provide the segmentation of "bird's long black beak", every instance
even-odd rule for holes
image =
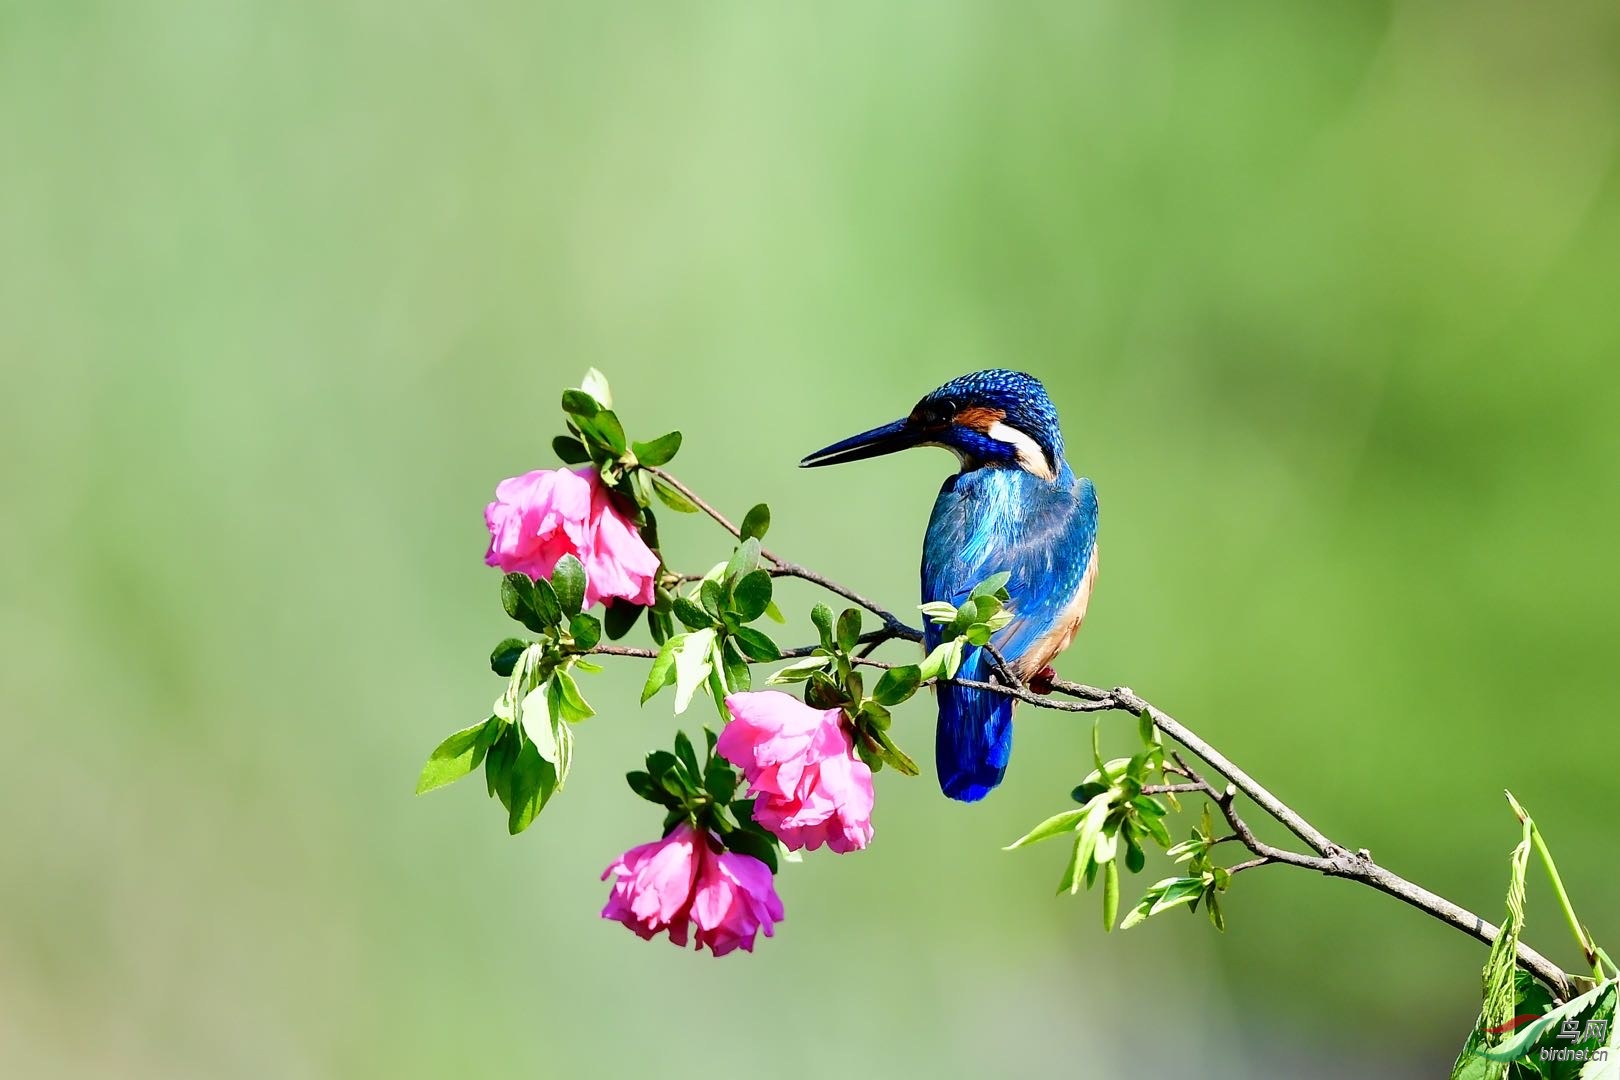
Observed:
[[[814,467],[837,464],[885,455],[918,445],[924,436],[921,429],[906,419],[901,419],[843,440],[808,455],[800,463],[800,467]]]

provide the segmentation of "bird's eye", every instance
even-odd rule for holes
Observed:
[[[917,411],[918,419],[925,427],[940,427],[950,422],[956,413],[955,403],[948,400],[924,402]]]

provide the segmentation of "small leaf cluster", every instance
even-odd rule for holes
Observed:
[[[619,507],[634,524],[642,540],[662,560],[653,505],[656,499],[681,512],[692,512],[698,509],[666,481],[647,469],[667,464],[677,454],[683,440],[680,431],[673,431],[647,442],[629,440],[612,406],[612,394],[604,375],[592,367],[587,373],[580,388],[564,391],[561,400],[568,433],[552,439],[553,452],[566,464],[593,464],[603,482],[617,497]],[[660,587],[654,607],[648,608],[617,599],[607,606],[602,622],[606,636],[616,641],[626,635],[646,610],[649,627],[656,641],[663,641],[673,630],[668,589]]]
[[[1576,933],[1593,964],[1593,979],[1582,981],[1588,991],[1556,1007],[1547,989],[1517,965],[1517,944],[1525,922],[1527,868],[1532,850],[1539,847],[1535,823],[1509,792],[1507,797],[1521,824],[1521,839],[1511,853],[1505,919],[1489,953],[1482,977],[1484,1001],[1477,1021],[1453,1067],[1451,1080],[1561,1080],[1578,1077],[1582,1080],[1620,1076],[1620,1033],[1615,1027],[1620,981],[1604,974],[1620,972],[1582,924]],[[1554,882],[1559,880],[1549,852],[1539,843],[1540,853]],[[1520,1017],[1535,1017],[1516,1029],[1511,1022]]]
[[[509,832],[515,835],[528,827],[566,781],[571,765],[574,739],[572,725],[595,715],[569,669],[597,670],[583,655],[596,646],[602,635],[602,623],[582,608],[586,582],[584,567],[575,556],[560,558],[550,579],[535,580],[520,572],[504,575],[499,591],[505,613],[538,637],[532,640],[514,637],[501,641],[490,654],[491,669],[508,680],[486,721],[450,735],[432,752],[417,781],[417,794],[443,787],[483,765],[489,796],[498,799],[507,812]]]
[[[778,868],[778,841],[753,819],[754,799],[735,797],[742,778],[733,766],[715,752],[717,736],[705,727],[707,748],[704,760],[700,764],[692,742],[683,731],[676,732],[673,751],[660,750],[647,754],[645,769],[627,773],[626,781],[635,794],[666,809],[662,834],[667,835],[684,821],[718,838],[723,848],[759,859],[775,873]]]
[[[1211,853],[1219,839],[1215,836],[1213,818],[1208,803],[1203,806],[1201,824],[1193,829],[1191,838],[1168,848],[1167,854],[1177,863],[1187,862],[1188,874],[1163,879],[1151,886],[1119,925],[1126,929],[1166,910],[1184,904],[1190,905],[1189,910],[1195,912],[1201,902],[1211,922],[1218,930],[1225,931],[1224,913],[1219,897],[1230,887],[1231,875],[1229,870],[1212,862]]]
[[[820,710],[840,709],[853,734],[854,749],[875,773],[887,764],[906,775],[916,776],[919,771],[914,761],[897,746],[890,735],[891,709],[914,696],[924,678],[920,665],[902,665],[885,670],[868,693],[852,654],[863,637],[863,617],[859,608],[847,608],[835,619],[828,605],[817,603],[810,614],[820,639],[809,655],[773,673],[767,681],[773,685],[805,682],[804,699],[809,706]]]
[[[483,765],[488,795],[499,800],[507,812],[509,832],[515,835],[528,827],[565,783],[571,767],[574,737],[571,725],[594,715],[565,669],[549,654],[546,645],[536,642],[522,649],[511,662],[507,686],[495,702],[488,720],[452,734],[433,751],[420,775],[416,789],[419,794],[447,785]]]
[[[508,616],[539,637],[547,664],[547,673],[568,659],[587,653],[597,645],[603,636],[603,622],[582,609],[586,581],[584,569],[578,558],[570,554],[559,559],[549,580],[531,578],[521,571],[504,574],[500,587],[502,608]],[[517,658],[531,643],[519,638],[507,638],[496,646],[490,657],[491,668],[500,676],[510,675]]]
[[[1620,1065],[1620,1032],[1616,1031],[1616,1005],[1620,992],[1620,981],[1610,977],[1563,1004],[1554,1006],[1546,989],[1521,970],[1514,976],[1517,995],[1514,1016],[1541,1014],[1505,1035],[1488,1033],[1477,1025],[1452,1070],[1452,1080],[1493,1080],[1502,1076],[1514,1080],[1579,1078],[1587,1080],[1614,1076]]]
[[[1009,851],[1057,836],[1072,837],[1071,856],[1057,891],[1077,894],[1082,884],[1090,890],[1099,876],[1103,879],[1103,920],[1105,929],[1113,929],[1119,904],[1119,864],[1122,860],[1133,874],[1141,871],[1145,863],[1145,844],[1149,841],[1168,849],[1172,843],[1164,820],[1169,808],[1156,796],[1143,793],[1154,768],[1162,769],[1164,750],[1149,720],[1142,725],[1144,749],[1133,756],[1105,761],[1101,758],[1098,726],[1092,730],[1095,768],[1071,794],[1079,808],[1065,811],[1045,820],[1007,847]],[[1128,916],[1125,926],[1134,924]]]
[[[561,400],[569,434],[555,437],[551,445],[559,458],[569,464],[593,463],[602,470],[602,478],[611,485],[622,479],[638,466],[661,466],[672,460],[680,448],[682,437],[680,431],[674,431],[647,442],[632,441],[627,438],[623,425],[612,408],[612,396],[605,375],[593,368],[588,371],[580,389],[565,390]]]
[[[750,663],[780,660],[782,650],[770,636],[750,624],[764,615],[781,621],[773,602],[773,579],[761,556],[760,538],[769,524],[769,510],[762,504],[749,513],[743,539],[728,562],[715,567],[684,594],[671,594],[669,607],[686,631],[665,637],[640,695],[643,705],[668,685],[675,685],[675,713],[684,712],[698,688],[707,687],[723,717],[725,695],[751,689]]]
[[[939,677],[954,678],[960,666],[966,646],[985,646],[994,634],[1011,622],[1014,614],[1005,606],[1011,601],[1006,586],[1010,578],[1010,572],[999,572],[979,583],[963,603],[958,605],[937,601],[920,605],[919,609],[928,619],[941,627],[941,640],[921,666],[923,680]]]

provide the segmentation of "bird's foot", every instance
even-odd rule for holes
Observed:
[[[1052,665],[1048,665],[1027,680],[1027,686],[1034,693],[1042,695],[1048,695],[1052,693],[1055,680],[1059,677]]]

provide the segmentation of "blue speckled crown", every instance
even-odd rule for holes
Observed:
[[[967,407],[989,407],[1005,412],[1004,422],[1034,439],[1054,462],[1061,461],[1064,454],[1064,445],[1057,412],[1041,382],[1027,373],[1005,369],[987,369],[953,379],[923,398],[923,402],[952,401],[958,411]]]

